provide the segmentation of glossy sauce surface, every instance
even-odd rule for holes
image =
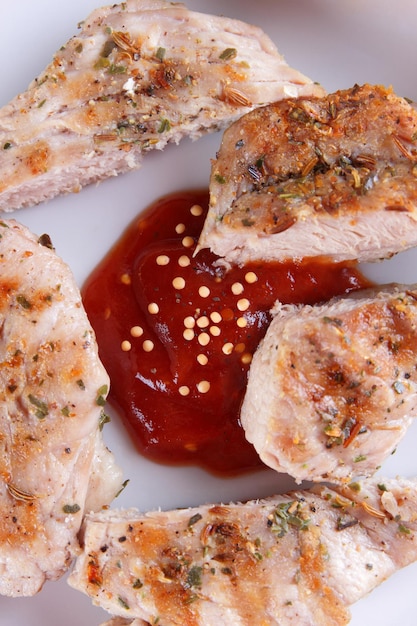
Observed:
[[[206,249],[193,256],[208,206],[208,195],[204,190],[171,194],[159,200],[136,219],[89,278],[83,289],[84,304],[97,337],[101,358],[111,378],[110,402],[120,414],[140,453],[155,461],[170,464],[197,464],[216,474],[235,474],[262,466],[259,458],[245,438],[239,422],[239,413],[252,356],[270,321],[269,310],[277,299],[285,303],[315,303],[369,284],[353,264],[331,264],[324,260],[296,263],[252,264],[227,270],[215,263],[217,258]]]

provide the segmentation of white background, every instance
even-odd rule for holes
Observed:
[[[392,85],[398,94],[417,100],[417,4],[412,0],[290,0],[190,0],[187,4],[190,9],[233,16],[261,26],[274,41],[289,63],[323,85],[328,92],[366,82]],[[79,194],[59,198],[41,206],[19,211],[12,215],[38,234],[49,232],[58,253],[71,267],[80,286],[93,268],[138,212],[162,195],[177,190],[207,186],[211,159],[214,155],[221,137],[213,135],[193,143],[185,141],[178,147],[170,147],[163,153],[148,155],[141,170],[87,188]],[[268,471],[236,479],[215,479],[199,469],[170,468],[153,464],[139,457],[132,447],[116,417],[104,430],[106,442],[115,453],[130,483],[114,506],[136,506],[142,510],[193,505],[201,503],[263,497],[293,486],[289,479]],[[98,6],[94,0],[0,0],[0,107],[26,88],[29,83],[50,61],[54,52],[77,31],[77,24]],[[48,583],[37,597],[20,599],[0,598],[0,626],[97,626],[107,618],[106,614],[91,605],[89,599],[69,588],[64,579],[56,583]],[[352,625],[413,626],[417,625],[417,595],[415,591],[416,564],[401,571],[352,608]],[[417,282],[416,254],[413,250],[384,263],[364,268],[368,275],[379,281]],[[395,455],[384,464],[382,473],[388,476],[400,474],[410,477],[417,474],[417,456],[414,452],[417,435],[417,424],[413,425]]]

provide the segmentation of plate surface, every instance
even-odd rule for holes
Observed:
[[[261,26],[275,42],[288,63],[322,84],[328,92],[366,82],[392,85],[397,93],[417,101],[417,74],[414,69],[417,56],[417,5],[414,0],[346,0],[342,3],[331,0],[188,0],[187,7],[195,10],[232,16]],[[136,215],[161,195],[183,189],[207,186],[211,161],[221,140],[217,134],[193,143],[186,141],[161,153],[148,155],[141,170],[84,189],[81,193],[56,199],[46,204],[10,214],[38,234],[49,232],[58,253],[71,267],[80,286],[97,263]],[[198,469],[172,468],[152,464],[138,456],[115,415],[104,432],[107,445],[113,450],[130,483],[114,505],[120,507],[135,506],[142,510],[196,505],[206,502],[238,500],[267,496],[294,487],[289,479],[269,471],[234,479],[217,479]],[[1,4],[0,37],[1,78],[0,107],[25,88],[48,63],[56,50],[77,32],[77,24],[98,6],[97,0],[74,0],[63,2],[52,0],[20,0]],[[99,626],[108,616],[91,605],[89,599],[71,589],[64,579],[56,583],[50,583],[34,598],[16,599],[0,598],[0,626]],[[381,626],[415,626],[417,606],[414,581],[417,577],[417,563],[399,572],[367,597],[352,607],[352,626],[377,623]],[[417,282],[417,250],[412,250],[389,261],[363,268],[368,275],[379,282]],[[385,463],[381,474],[389,476],[403,475],[409,477],[417,475],[417,462],[414,451],[417,428],[415,423],[395,454]]]

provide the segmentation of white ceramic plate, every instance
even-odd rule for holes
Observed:
[[[417,56],[417,4],[412,0],[347,0],[343,2],[325,0],[188,0],[189,9],[233,16],[261,26],[273,39],[290,64],[321,83],[329,91],[365,82],[391,84],[398,94],[417,100],[417,75],[415,67]],[[56,199],[44,205],[20,211],[13,216],[39,234],[48,231],[58,252],[71,267],[80,286],[93,268],[137,213],[164,193],[208,184],[210,162],[219,144],[219,135],[205,138],[195,143],[185,141],[180,147],[171,147],[162,153],[148,155],[141,170],[87,188],[79,194]],[[237,479],[216,479],[198,469],[170,468],[153,464],[139,457],[115,415],[111,423],[104,429],[106,443],[112,448],[130,483],[117,502],[117,506],[135,506],[143,510],[193,505],[210,502],[262,497],[293,487],[291,481],[270,471]],[[24,88],[49,62],[54,52],[76,32],[78,23],[99,5],[96,0],[18,0],[12,1],[0,0],[0,43],[1,75],[0,107]],[[98,626],[108,615],[91,605],[89,599],[69,588],[64,579],[56,583],[50,583],[34,598],[13,599],[0,597],[0,626]],[[376,623],[380,626],[416,626],[417,598],[415,591],[417,564],[401,571],[352,608],[352,626]],[[417,251],[411,251],[384,263],[364,268],[369,275],[380,282],[394,280],[409,282],[417,281]],[[388,476],[417,476],[417,459],[414,451],[417,428],[416,424],[408,432],[397,453],[384,464],[383,473]]]

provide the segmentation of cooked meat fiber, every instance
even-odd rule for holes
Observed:
[[[157,511],[143,515],[136,511],[108,511],[86,516],[83,533],[84,546],[68,581],[72,586],[88,594],[94,602],[114,615],[166,626],[215,626],[222,624],[257,626],[332,626],[349,623],[349,607],[397,570],[417,559],[417,481],[400,480],[371,481],[339,489],[317,486],[310,491],[299,491],[245,504],[213,505],[165,512]]]
[[[96,510],[111,502],[121,484],[121,475],[101,437],[100,420],[109,382],[107,374],[98,358],[95,336],[82,306],[80,294],[69,269],[48,245],[46,236],[39,240],[24,227],[11,220],[0,222],[0,326],[0,594],[14,596],[35,594],[47,579],[56,579],[65,572],[79,549],[77,537],[84,511]]]
[[[247,389],[241,411],[241,420],[247,439],[252,442],[263,461],[277,471],[289,473],[298,481],[313,480],[346,481],[357,475],[371,475],[395,449],[417,412],[417,376],[415,367],[417,346],[417,287],[389,286],[360,292],[316,306],[277,305],[274,317],[263,340],[255,353],[249,372]]]
[[[0,111],[0,210],[6,211],[37,203],[62,193],[77,191],[84,185],[138,167],[145,151],[164,148],[168,142],[178,143],[183,136],[196,138],[206,132],[218,130],[255,106],[290,96],[323,93],[322,89],[287,64],[267,36],[259,29],[236,20],[190,12],[182,4],[155,0],[128,0],[95,11],[82,23],[81,31],[56,53],[52,62],[34,82]]]
[[[288,99],[250,112],[232,125],[224,134],[217,160],[213,163],[210,184],[210,208],[200,241],[200,247],[208,247],[227,260],[241,264],[255,259],[272,260],[295,259],[325,255],[336,261],[351,259],[374,262],[417,244],[417,111],[406,101],[384,87],[364,85],[337,92],[322,98],[309,98]]]

